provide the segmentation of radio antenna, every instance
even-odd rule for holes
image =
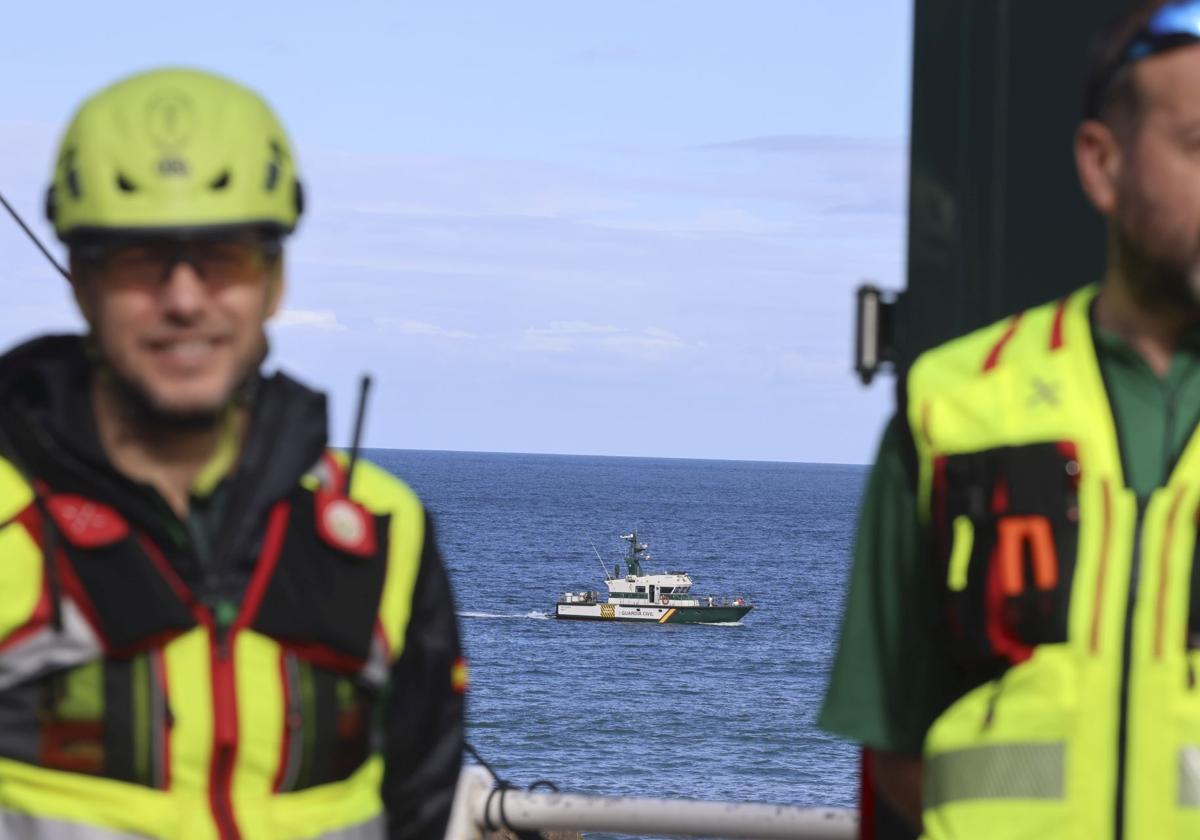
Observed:
[[[355,467],[358,459],[365,416],[366,405],[372,380],[370,374],[365,374],[361,377],[358,403],[352,442],[346,474],[345,494],[349,496]]]

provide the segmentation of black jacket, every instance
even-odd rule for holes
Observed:
[[[56,336],[34,339],[0,358],[0,452],[33,483],[100,501],[115,509],[133,526],[173,549],[167,556],[178,575],[203,602],[240,601],[252,573],[270,509],[295,489],[301,477],[315,465],[327,447],[326,398],[281,374],[256,379],[250,389],[251,419],[238,463],[223,487],[223,512],[210,535],[211,551],[197,552],[185,526],[153,487],[132,480],[114,470],[100,445],[90,401],[89,385],[92,372],[82,337]],[[463,697],[451,687],[451,671],[461,654],[450,586],[436,544],[429,515],[403,652],[393,665],[385,702],[381,740],[386,762],[382,793],[387,812],[390,838],[442,838],[461,763],[463,736]]]

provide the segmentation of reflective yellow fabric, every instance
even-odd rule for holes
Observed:
[[[1116,432],[1096,358],[1087,313],[1095,290],[1087,289],[1073,295],[1060,315],[1055,305],[1047,305],[937,348],[917,360],[908,381],[908,418],[919,453],[919,510],[928,523],[936,458],[1032,444],[1072,441],[1082,468],[1078,490],[1079,541],[1071,589],[1067,642],[1039,646],[1029,659],[960,698],[938,718],[926,736],[927,788],[961,794],[939,796],[924,811],[927,838],[1075,838],[1079,840],[1114,837],[1122,666],[1131,578],[1137,581],[1129,678],[1128,755],[1124,769],[1126,838],[1200,837],[1200,808],[1179,806],[1186,799],[1183,757],[1188,746],[1200,744],[1200,690],[1196,690],[1195,655],[1186,648],[1191,569],[1200,497],[1200,440],[1194,435],[1166,485],[1151,494],[1139,518],[1138,498],[1125,486]],[[967,784],[938,774],[969,771],[952,757],[1014,756],[1021,752],[1044,757],[1061,752],[1062,780],[1052,779],[1054,762],[1041,762],[1037,796],[1028,783],[1004,776],[1020,765],[1002,760],[975,764],[996,776]],[[967,539],[967,530],[955,528],[954,540]],[[1053,348],[1057,321],[1063,342]]]
[[[213,693],[209,662],[210,654],[208,631],[198,627],[171,642],[164,651],[169,701],[173,718],[170,739],[171,790],[180,791],[205,799],[205,819],[201,822],[212,823],[208,815],[207,795],[213,740]],[[216,837],[215,829],[210,826],[207,836]]]
[[[6,522],[16,515],[33,501],[33,492],[28,484],[12,464],[5,459],[0,458],[0,523]]]
[[[281,650],[277,643],[252,631],[244,631],[237,636],[234,652],[234,662],[239,685],[255,685],[254,693],[239,695],[238,712],[238,754],[233,786],[246,806],[238,810],[239,822],[250,824],[262,819],[265,800],[271,796],[273,782],[281,755],[285,710],[283,686],[279,678]]]
[[[45,769],[0,759],[0,811],[101,828],[110,832],[167,840],[219,840],[209,800],[215,724],[213,646],[209,629],[197,627],[168,642],[162,652],[172,722],[169,737],[170,788],[166,791],[85,775]],[[272,792],[282,754],[286,703],[280,669],[282,647],[272,639],[247,629],[236,634],[230,651],[236,680],[238,737],[231,796],[242,840],[297,840],[301,838],[382,836],[382,759],[374,756],[345,781],[278,795]],[[379,613],[395,658],[403,647],[424,537],[424,514],[418,499],[406,486],[375,466],[360,461],[354,479],[354,498],[375,513],[391,515],[388,567]],[[31,610],[41,583],[41,553],[18,526],[0,530],[0,622],[21,623]],[[0,495],[6,476],[0,461]],[[372,828],[353,831],[369,823]]]
[[[31,539],[23,526],[14,522],[0,530],[0,582],[0,642],[29,621],[40,597],[43,581],[43,566],[41,549]]]
[[[176,791],[168,794],[143,787],[80,774],[46,770],[23,763],[0,759],[0,808],[28,814],[105,827],[119,832],[180,840],[206,840],[216,835],[203,830],[209,820],[206,796]]]
[[[366,762],[354,775],[342,782],[277,796],[267,801],[273,833],[263,836],[265,840],[286,840],[332,834],[338,829],[360,825],[380,815],[382,807],[379,793],[383,775],[383,761],[377,757]]]
[[[42,588],[42,561],[41,552],[22,526],[10,523],[11,518],[29,505],[33,498],[32,490],[9,461],[0,458],[0,523],[9,523],[0,528],[0,558],[4,559],[0,569],[0,642],[30,619]]]
[[[419,567],[419,560],[425,536],[425,526],[423,508],[417,496],[404,484],[370,462],[359,461],[353,477],[352,498],[376,514],[391,513],[389,535],[390,555],[387,575],[379,615],[393,658],[401,654],[411,611],[412,596]]]

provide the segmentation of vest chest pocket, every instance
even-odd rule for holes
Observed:
[[[281,759],[274,785],[275,792],[295,791],[346,779],[362,766],[371,754],[381,751],[382,707],[387,694],[350,676],[321,667],[293,653],[285,653],[282,664],[286,710]]]
[[[321,496],[304,492],[294,497],[288,523],[273,573],[267,582],[263,599],[251,627],[315,662],[345,673],[356,673],[366,665],[371,656],[375,635],[374,630],[387,572],[389,516],[373,516],[339,497],[326,505]],[[337,541],[338,519],[333,516],[333,528],[326,528],[319,518],[322,512],[345,513],[354,521],[344,520],[359,532],[354,540]]]
[[[1063,642],[1067,640],[1068,612],[1078,544],[1079,514],[1077,495],[1080,467],[1071,443],[1045,443],[937,458],[931,504],[934,555],[941,577],[947,616],[958,656],[972,662],[992,662],[999,670],[1028,659],[1035,645]]]

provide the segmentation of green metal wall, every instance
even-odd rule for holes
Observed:
[[[909,232],[908,287],[897,304],[895,338],[901,368],[925,348],[1099,278],[1105,258],[1103,221],[1086,203],[1076,180],[1072,149],[1073,133],[1081,115],[1086,58],[1092,34],[1107,20],[1130,5],[1129,0],[915,0]]]

